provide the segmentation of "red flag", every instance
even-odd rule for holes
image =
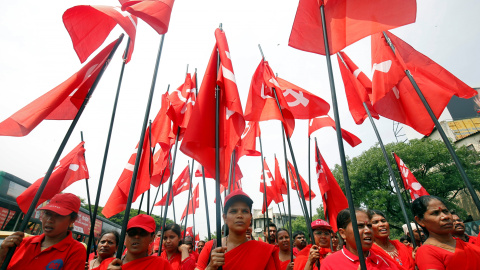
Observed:
[[[412,200],[414,200],[420,197],[425,195],[429,195],[429,194],[421,184],[417,181],[415,177],[401,159],[394,153],[393,153],[395,160],[401,174],[405,188],[408,189]]]
[[[165,34],[168,30],[170,18],[174,2],[174,0],[119,0],[122,5],[122,10],[125,10],[141,19],[151,26],[159,35]]]
[[[282,176],[280,170],[278,161],[276,157],[275,158],[275,183],[277,187],[277,193],[287,195],[288,193],[288,187],[285,180]]]
[[[182,238],[188,236],[192,236],[190,237],[194,238],[193,227],[191,226],[189,227],[188,227],[185,229],[187,230],[182,230],[181,235]],[[186,233],[184,236],[185,231],[186,231]]]
[[[139,143],[137,145],[115,186],[106,204],[101,213],[107,218],[117,214],[126,209],[127,202],[137,154]],[[146,129],[141,155],[141,157],[137,173],[137,179],[135,183],[135,188],[132,200],[134,203],[139,196],[150,188],[150,161],[151,153],[149,135],[149,128]]]
[[[280,88],[282,91],[289,108],[295,119],[309,119],[317,117],[322,115],[326,115],[330,109],[330,105],[326,101],[315,95],[279,77],[276,78]]]
[[[320,6],[324,3],[325,18],[329,48],[330,54],[334,54],[351,44],[359,40],[372,34],[415,22],[416,18],[416,0],[392,0],[388,1],[376,0],[358,0],[354,1],[340,0],[327,0],[323,1],[313,0],[300,0],[293,25],[289,40],[289,46],[305,51],[319,54],[326,55],[326,51],[324,43]]]
[[[253,122],[251,121],[246,123],[245,129],[242,135],[241,134],[241,139],[239,143],[236,148],[236,153],[235,153],[237,162],[242,156],[259,156],[262,154],[256,150],[256,138],[260,136],[260,130],[258,122]]]
[[[196,213],[196,209],[199,208],[199,195],[198,184],[197,184],[194,190],[193,195],[189,203],[185,208],[181,218],[182,221],[185,217],[185,216]],[[188,208],[188,215],[187,212],[187,206]]]
[[[176,196],[182,192],[190,189],[190,176],[189,167],[188,164],[179,176],[175,181],[172,186],[172,194],[170,194],[168,205],[172,203],[174,195],[175,196]],[[154,205],[157,206],[162,205],[165,206],[166,204],[168,192],[169,191],[167,191],[161,200]]]
[[[192,113],[195,102],[195,93],[196,89],[195,84],[191,77],[191,73],[187,73],[184,83],[170,94],[168,97],[170,103],[170,107],[168,109],[167,114],[173,123],[173,131],[175,135],[179,126],[182,130],[181,134],[184,133],[184,130],[187,126]]]
[[[106,39],[113,28],[118,24],[123,28],[130,38],[129,53],[128,51],[127,64],[130,60],[133,52],[136,34],[137,18],[130,14],[121,10],[120,7],[104,6],[95,6],[80,5],[71,8],[65,11],[62,17],[65,26],[72,40],[73,46],[81,62],[85,62],[88,58]]]
[[[217,84],[221,88],[220,99],[219,119],[220,171],[220,183],[225,186],[228,178],[228,173],[230,166],[231,154],[240,139],[241,135],[245,129],[245,122],[234,74],[226,37],[224,32],[219,29],[215,30],[216,43],[208,64],[193,113],[183,139],[180,149],[182,152],[198,161],[211,175],[215,175],[215,89]],[[217,47],[220,58],[220,66],[218,74],[217,73]]]
[[[55,195],[59,193],[76,181],[83,179],[88,179],[89,177],[88,171],[84,156],[85,151],[84,142],[80,142],[73,150],[60,160],[59,164],[54,169],[36,206],[36,207],[47,200],[51,199]],[[16,200],[19,207],[23,213],[27,212],[44,178],[42,177],[36,181],[21,194],[17,198]]]
[[[381,33],[372,36],[372,43],[373,85],[372,100],[375,110],[381,115],[392,120],[403,123],[413,128],[421,134],[428,135],[433,131],[434,124],[424,106],[406,75],[404,71],[409,70],[437,118],[441,115],[452,96],[455,95],[461,98],[470,98],[477,95],[477,91],[465,84],[445,69],[424,55],[414,49],[402,40],[387,31],[387,34],[395,49],[395,55]]]
[[[337,216],[340,211],[348,207],[348,203],[346,198],[343,192],[337,182],[319,151],[316,143],[315,146],[316,150],[315,154],[316,164],[317,181],[321,191],[324,209],[324,216],[328,218],[329,223],[332,227],[334,231],[338,231],[337,222]]]
[[[300,188],[298,186],[298,179],[297,179],[294,166],[288,161],[289,171],[289,175],[291,179],[291,186],[293,190],[299,190],[300,192]],[[311,191],[311,199],[314,199],[316,196],[316,194],[312,191],[311,190],[307,183],[303,178],[300,174],[300,176],[301,182],[304,195],[306,201],[309,201],[310,199],[309,195],[309,191]]]
[[[289,108],[276,77],[267,62],[262,59],[255,72],[252,78],[247,102],[245,110],[245,119],[247,120],[256,122],[270,120],[281,120],[288,135],[291,136],[295,126],[295,120],[293,115]],[[279,110],[273,92],[274,88],[275,89],[277,97],[282,108],[282,111]]]
[[[315,131],[324,127],[330,126],[331,127],[335,130],[336,130],[335,121],[328,115],[324,117],[311,119],[309,122],[309,131],[308,129],[309,137]],[[341,130],[342,138],[349,143],[353,148],[362,142],[358,137],[342,128]]]
[[[106,47],[97,55],[77,72],[64,82],[27,105],[2,122],[0,124],[0,136],[24,136],[29,134],[38,124],[44,120],[73,120],[82,104],[84,99],[116,44],[118,39]]]
[[[372,84],[370,80],[351,60],[344,52],[338,52],[337,57],[342,77],[345,87],[345,91],[350,112],[354,120],[357,125],[362,124],[363,122],[368,116],[363,104],[365,102],[373,118],[379,119],[378,113],[374,110],[369,96],[372,92]]]
[[[270,204],[273,199],[276,203],[279,203],[283,201],[283,199],[282,195],[277,192],[277,187],[275,181],[266,161],[265,159],[264,162],[264,171],[261,175],[260,180],[261,178],[260,185],[260,192],[265,194],[264,189],[263,175],[265,175],[265,184],[267,192],[266,191],[267,197],[267,208]]]

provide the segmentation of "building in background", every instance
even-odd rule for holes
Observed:
[[[261,209],[253,209],[253,214],[252,212],[253,218],[252,226],[253,228],[252,234],[257,240],[259,237],[263,237],[263,232],[266,221],[266,216],[263,215]],[[272,208],[268,208],[268,213],[269,221],[275,224],[279,228],[285,228],[288,224],[288,220],[289,216],[284,214],[274,213]],[[292,221],[300,215],[291,215]]]

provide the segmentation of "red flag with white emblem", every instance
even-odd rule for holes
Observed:
[[[429,195],[429,194],[421,184],[417,181],[415,177],[408,168],[402,160],[394,153],[393,153],[397,166],[399,169],[401,176],[403,180],[404,186],[409,192],[412,200],[414,200],[420,197],[425,195]]]
[[[191,226],[189,227],[187,227],[186,230],[182,230],[181,235],[182,239],[183,238],[187,236],[189,236],[193,238],[194,234],[193,233],[193,227]]]
[[[172,204],[173,198],[173,197],[181,193],[182,192],[190,189],[190,175],[189,168],[188,164],[185,168],[172,185],[172,194],[170,194],[168,205]],[[165,206],[167,199],[168,191],[167,191],[161,200],[154,205],[158,206],[161,205]]]
[[[194,214],[196,213],[196,209],[199,208],[199,195],[198,184],[197,184],[194,190],[193,195],[189,203],[185,208],[182,215],[181,220],[183,220],[187,215]],[[188,214],[187,211],[187,207],[188,209]]]
[[[141,19],[151,26],[159,35],[165,34],[168,30],[170,19],[171,14],[174,2],[174,0],[121,0],[119,1],[122,5],[122,10],[125,10]]]
[[[102,211],[103,215],[108,218],[121,212],[126,209],[127,202],[135,165],[135,161],[137,156],[137,151],[139,146],[137,142],[137,146],[134,150],[129,160],[117,182],[106,204]],[[135,183],[135,188],[132,200],[134,203],[139,196],[150,188],[150,162],[151,152],[149,136],[150,131],[148,127],[145,134],[141,157],[137,173],[137,179]]]
[[[291,181],[291,188],[294,190],[300,190],[299,184],[296,175],[294,166],[288,161],[289,170],[289,174]],[[311,191],[311,199],[314,199],[317,195],[312,191],[311,190],[307,183],[303,178],[300,174],[300,176],[301,182],[304,195],[306,201],[310,201],[309,191]]]
[[[236,154],[235,152],[237,162],[243,156],[259,156],[262,154],[256,150],[256,138],[260,136],[260,130],[258,122],[253,122],[251,121],[246,123],[245,129],[242,135],[241,134],[241,139],[236,148]]]
[[[27,105],[2,122],[0,124],[0,136],[23,136],[27,135],[39,124],[44,120],[72,120],[74,119],[86,96],[100,72],[104,64],[109,60],[109,56],[118,41],[118,39],[106,47],[90,61],[86,64],[76,73],[69,78],[64,82]]]
[[[70,8],[64,12],[62,18],[65,26],[72,40],[73,46],[81,62],[85,62],[88,58],[106,39],[114,27],[118,24],[123,28],[130,38],[130,43],[126,63],[130,61],[134,48],[136,34],[137,18],[127,12],[122,11],[120,7],[93,5],[95,6],[81,5]]]
[[[338,62],[345,88],[345,91],[350,112],[354,120],[357,125],[362,124],[368,115],[363,105],[365,103],[373,118],[379,119],[378,113],[374,110],[369,96],[372,92],[372,83],[370,80],[353,62],[344,52],[339,52],[337,55]]]
[[[415,22],[416,18],[416,0],[391,0],[387,1],[379,0],[357,0],[353,1],[341,0],[300,0],[293,25],[289,40],[289,46],[305,51],[319,54],[326,55],[321,16],[320,7],[324,3],[324,8],[329,50],[329,54],[334,54],[351,44],[359,40],[372,34]]]
[[[445,69],[424,55],[417,51],[401,39],[390,33],[386,33],[395,49],[395,53],[393,53],[383,34],[379,33],[372,36],[372,63],[374,72],[372,82],[373,86],[372,97],[373,106],[378,113],[385,117],[412,127],[421,134],[429,135],[435,126],[432,120],[404,71],[409,70],[436,117],[440,116],[453,95],[463,98],[470,98],[477,95],[477,91],[467,85]]]
[[[54,169],[36,206],[36,207],[47,200],[51,199],[55,195],[59,193],[76,181],[89,178],[88,171],[84,156],[85,151],[84,142],[80,142],[73,150],[60,160],[59,164]],[[17,197],[16,201],[23,214],[27,212],[43,180],[43,177],[36,181]]]
[[[211,175],[215,175],[216,170],[215,165],[215,110],[216,106],[215,91],[217,84],[220,88],[219,128],[220,166],[220,179],[216,179],[226,187],[231,160],[231,155],[233,150],[238,143],[245,128],[245,122],[232,65],[230,52],[228,46],[225,34],[222,30],[216,29],[215,33],[216,43],[208,64],[191,118],[187,127],[180,149],[184,153],[188,156],[193,158],[203,165],[206,171]],[[220,59],[219,69],[217,74],[217,48]]]
[[[172,130],[174,134],[176,134],[179,126],[181,130],[181,134],[183,134],[187,126],[192,114],[196,99],[195,95],[196,89],[194,80],[192,80],[190,73],[187,73],[184,83],[171,93],[168,97],[169,103],[170,101],[170,106],[167,111],[167,115],[172,121],[173,125]]]
[[[319,185],[322,196],[323,203],[324,209],[324,216],[328,218],[329,223],[332,227],[334,231],[338,231],[337,222],[337,216],[340,211],[348,207],[348,203],[346,198],[343,192],[337,182],[319,151],[317,144],[315,144],[316,152],[315,150],[316,169],[318,185]]]
[[[275,183],[277,187],[277,193],[287,195],[288,193],[288,187],[285,180],[282,176],[280,170],[279,164],[277,159],[275,156]]]
[[[331,117],[327,115],[328,116],[318,118],[310,119],[309,124],[309,128],[308,133],[310,137],[313,132],[314,132],[319,129],[330,126],[331,127],[335,130],[336,130],[335,122]],[[347,142],[353,147],[354,147],[361,143],[362,142],[358,137],[342,128],[341,130],[342,138]]]
[[[264,173],[261,174],[260,188],[260,192],[264,194],[264,184],[263,177],[265,174],[265,184],[267,192],[267,207],[271,202],[273,200],[277,203],[283,202],[283,198],[281,194],[279,194],[274,180],[273,175],[269,168],[267,162],[266,164],[266,160],[264,160]]]

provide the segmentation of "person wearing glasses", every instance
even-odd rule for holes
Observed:
[[[294,270],[307,270],[318,269],[317,262],[321,262],[331,253],[330,244],[331,240],[332,228],[329,223],[321,219],[317,219],[310,224],[312,228],[315,240],[315,245],[310,245],[306,246],[303,250],[299,252],[295,260]]]

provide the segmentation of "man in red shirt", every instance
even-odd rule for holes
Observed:
[[[293,244],[294,246],[293,251],[293,255],[296,256],[297,256],[298,253],[305,248],[307,244],[306,241],[305,235],[303,232],[299,231],[298,231],[293,234],[293,238],[294,242]]]
[[[470,236],[465,233],[465,226],[462,219],[453,211],[451,211],[452,213],[454,230],[452,234],[453,237],[469,243],[474,244],[477,242],[477,237],[473,236]]]

